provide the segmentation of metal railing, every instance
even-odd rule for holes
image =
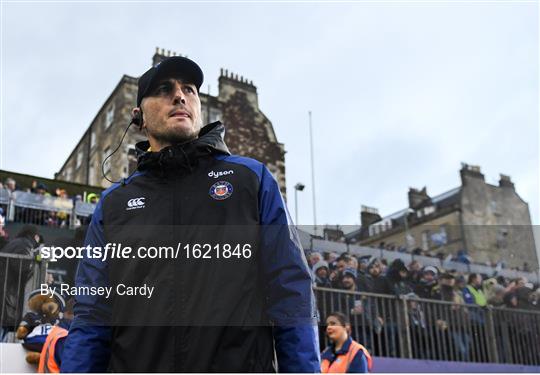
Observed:
[[[7,222],[14,222],[57,227],[66,227],[72,229],[76,228],[81,224],[87,223],[87,219],[94,211],[96,205],[82,201],[43,195],[20,191],[11,192],[6,189],[0,189],[0,206],[5,210]],[[422,256],[392,251],[313,238],[305,232],[300,231],[300,237],[303,248],[312,250],[341,253],[348,252],[357,255],[370,255],[386,259],[390,262],[398,258],[407,263],[417,259],[425,266],[431,265],[449,269],[454,269],[463,273],[478,273],[495,274],[495,268],[476,264],[467,265],[459,262],[443,260],[435,257]],[[526,272],[507,269],[497,270],[497,274],[509,278],[526,277],[530,282],[540,283],[540,272]]]
[[[0,336],[6,335],[4,337],[0,337],[0,341],[16,342],[15,337],[13,333],[16,329],[26,308],[26,301],[25,296],[31,291],[37,288],[45,281],[46,273],[46,263],[40,261],[35,255],[25,255],[5,253],[0,252]],[[34,249],[31,254],[37,254],[38,250]],[[11,334],[5,334],[8,330]]]
[[[315,287],[320,323],[320,338],[325,347],[329,342],[324,332],[326,317],[332,312],[338,311],[347,315],[351,320],[352,337],[366,347],[375,356],[415,359],[532,365],[540,365],[540,312],[512,309],[487,307],[416,298],[410,298],[370,293],[355,292]]]
[[[10,192],[8,189],[0,189],[0,205],[4,210],[8,222],[13,222],[60,227],[76,228],[86,218],[92,214],[95,208],[95,204],[87,203],[82,201],[50,196],[46,196],[27,192],[19,191]]]

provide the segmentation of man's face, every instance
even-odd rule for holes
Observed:
[[[429,271],[425,272],[424,271],[423,278],[424,280],[428,282],[432,282],[435,278],[435,274],[433,272]]]
[[[353,289],[355,285],[355,280],[353,277],[346,275],[348,276],[344,276],[342,280],[342,284],[345,289]]]
[[[344,272],[342,271],[346,268],[347,264],[345,261],[346,260],[341,260],[337,262],[337,268],[338,272]]]
[[[377,264],[373,264],[369,269],[369,272],[371,276],[376,277],[381,273],[381,267],[380,263],[375,263]]]
[[[180,80],[171,78],[159,82],[151,92],[143,100],[141,104],[141,108],[143,115],[143,128],[146,129],[153,151],[157,151],[162,148],[176,143],[180,143],[195,139],[198,135],[202,125],[201,108],[200,99],[195,85],[183,82]]]
[[[328,269],[327,271],[326,267],[320,267],[316,272],[316,274],[318,277],[323,279],[327,277],[328,275]]]
[[[473,281],[473,285],[476,287],[480,287],[482,284],[482,276],[478,275]]]

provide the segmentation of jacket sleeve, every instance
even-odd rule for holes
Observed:
[[[100,372],[106,372],[110,356],[110,343],[111,339],[110,318],[111,312],[109,302],[102,296],[84,294],[76,297],[76,303],[74,309],[75,316],[70,328],[65,344],[61,366],[61,372],[77,373]],[[75,283],[77,287],[103,287],[108,286],[108,274],[107,263],[97,258],[83,258],[79,264]],[[102,199],[97,205],[88,230],[84,245],[104,249],[105,245],[102,216]]]
[[[268,170],[263,166],[259,195],[260,219],[262,227],[262,245],[261,250],[263,271],[266,279],[267,301],[267,313],[273,324],[273,332],[277,356],[279,372],[313,373],[320,372],[320,361],[315,299],[312,287],[312,280],[302,248],[299,242],[298,235],[290,219],[277,183]]]
[[[355,356],[350,363],[347,370],[347,373],[368,373],[368,364],[367,359],[362,350],[358,350]]]
[[[464,302],[467,304],[474,304],[476,303],[474,297],[467,287],[466,287],[462,290]]]

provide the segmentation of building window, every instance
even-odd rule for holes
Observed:
[[[502,215],[501,214],[496,201],[491,201],[490,203],[490,207],[493,214],[493,215],[498,216]]]
[[[93,185],[95,180],[95,167],[93,163],[92,163],[89,168],[88,177],[88,183],[89,185]]]
[[[96,135],[94,131],[92,132],[91,133],[90,144],[90,148],[93,149],[95,147],[96,143]]]
[[[502,228],[498,230],[497,237],[497,242],[496,244],[497,248],[502,249],[506,249],[508,246],[508,231],[506,228]]]
[[[109,108],[107,109],[105,123],[105,129],[108,129],[111,125],[113,121],[115,108],[114,104],[111,104]]]
[[[71,181],[72,179],[72,171],[71,167],[68,167],[66,170],[66,180],[70,182],[73,182]]]
[[[218,109],[211,108],[210,110],[209,119],[208,123],[211,123],[220,120],[221,116],[221,111],[217,110]]]
[[[110,171],[111,167],[111,163],[110,158],[107,159],[110,153],[110,147],[106,147],[103,152],[103,161],[104,165],[103,168],[105,174],[108,174]]]
[[[77,153],[76,162],[76,168],[79,168],[81,166],[83,157],[83,153],[84,152],[80,151]]]

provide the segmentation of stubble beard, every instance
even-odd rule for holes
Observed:
[[[202,126],[201,122],[196,120],[193,125],[188,128],[183,127],[177,128],[166,128],[161,131],[157,132],[151,135],[160,143],[163,144],[171,144],[171,145],[184,143],[188,142],[197,138]]]

